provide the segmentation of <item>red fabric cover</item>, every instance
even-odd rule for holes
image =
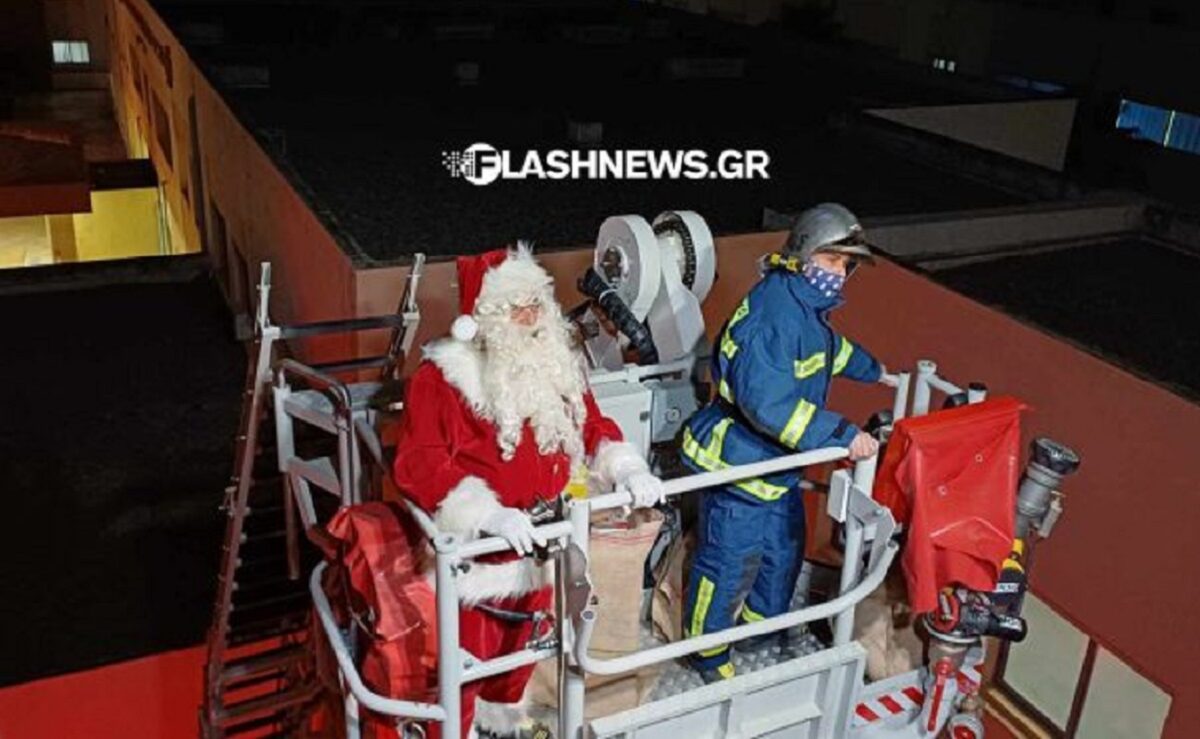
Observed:
[[[339,561],[334,564],[343,566],[350,588],[349,601],[355,613],[374,613],[373,639],[367,646],[360,667],[365,685],[382,695],[419,701],[436,700],[436,605],[432,586],[422,575],[423,537],[410,516],[394,503],[373,502],[340,509],[326,528],[339,543]]]
[[[405,494],[432,515],[448,494],[469,474],[481,478],[497,496],[502,505],[527,510],[539,499],[552,500],[562,492],[570,478],[571,466],[569,457],[561,452],[545,455],[540,453],[531,427],[527,423],[513,459],[506,461],[502,458],[495,425],[477,415],[434,363],[426,361],[414,373],[406,388],[406,408],[398,433],[393,479]],[[593,456],[602,440],[619,441],[623,438],[616,423],[602,414],[589,391],[585,396],[587,415],[583,429],[585,452]],[[514,552],[506,552],[479,561],[505,561],[517,558]]]
[[[917,614],[935,610],[938,591],[954,583],[986,592],[994,589],[1002,563],[1011,550],[1014,529],[1015,495],[1019,477],[1020,412],[1028,407],[1016,398],[1002,397],[897,422],[877,476],[873,494],[909,531],[901,560],[908,585],[910,605]]]
[[[495,267],[505,261],[508,255],[508,249],[501,248],[474,256],[461,256],[457,258],[456,263],[459,291],[459,311],[461,315],[471,315],[474,311],[475,304],[481,291],[484,274],[490,269]]]

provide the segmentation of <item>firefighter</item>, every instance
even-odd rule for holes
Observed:
[[[826,202],[801,213],[782,251],[764,259],[764,275],[723,326],[714,348],[711,372],[718,396],[690,419],[684,429],[682,455],[686,466],[697,472],[756,462],[821,447],[848,447],[852,459],[866,458],[878,452],[877,440],[825,407],[829,387],[835,375],[870,384],[881,379],[884,367],[860,346],[833,330],[828,314],[842,303],[841,288],[860,263],[874,263],[857,218],[844,206]],[[804,552],[805,526],[799,470],[708,489],[702,495],[697,541],[684,610],[684,631],[689,637],[719,631],[738,623],[751,623],[789,611]],[[692,655],[692,664],[707,682],[731,678],[734,673],[728,646]]]

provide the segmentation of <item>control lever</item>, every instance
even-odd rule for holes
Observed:
[[[867,433],[873,436],[881,442],[885,442],[888,434],[894,422],[893,412],[889,410],[882,410],[877,412],[870,417],[865,425],[863,430]]]
[[[959,392],[947,396],[943,404],[943,410],[956,408],[967,405],[969,402],[968,394],[965,392]]]

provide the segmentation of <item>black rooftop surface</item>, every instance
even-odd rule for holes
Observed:
[[[388,263],[419,250],[439,256],[489,248],[519,238],[532,238],[546,249],[590,243],[604,217],[631,211],[650,217],[667,208],[698,210],[717,234],[759,230],[763,207],[792,212],[822,200],[840,200],[865,216],[1000,206],[1022,202],[1011,194],[880,151],[829,127],[830,116],[877,105],[979,100],[988,90],[949,92],[916,74],[888,80],[853,64],[857,51],[802,44],[798,36],[777,27],[757,29],[636,4],[588,3],[550,7],[540,4],[409,6],[353,4],[345,13],[326,3],[279,6],[269,3],[217,4],[193,2],[157,4],[184,40],[218,36],[222,43],[190,43],[190,51],[214,81],[223,64],[261,65],[269,69],[270,89],[223,89],[234,109],[337,232],[344,245],[361,264]],[[575,148],[566,137],[568,119],[603,122],[603,148],[691,149],[765,149],[772,158],[769,181],[500,181],[481,188],[448,176],[441,154],[479,141],[515,151]],[[745,79],[668,80],[663,72],[671,58],[746,58]],[[577,36],[589,23],[629,30],[628,42],[581,45]],[[491,39],[438,39],[438,25],[492,25]],[[480,63],[479,85],[459,88],[451,71],[460,60]]]
[[[7,524],[0,545],[6,607],[0,608],[0,628],[7,636],[0,666],[0,686],[201,643],[210,620],[224,518],[217,509],[230,471],[246,359],[244,349],[233,340],[230,315],[212,278],[201,276],[191,281],[117,285],[0,296],[0,328],[10,348],[0,365],[0,486],[4,492]],[[90,263],[72,271],[97,271],[103,264]],[[62,270],[56,266],[26,269],[51,274]]]
[[[1200,400],[1200,332],[1194,319],[1200,314],[1200,258],[1143,240],[1130,239],[1010,258],[934,272],[933,278],[979,301],[990,304],[1069,339],[1117,365],[1153,379],[1185,397]]]

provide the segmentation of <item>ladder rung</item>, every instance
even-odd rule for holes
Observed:
[[[243,579],[235,581],[235,589],[240,597],[245,598],[255,593],[304,590],[301,580],[293,580],[285,575],[267,578],[253,579]]]
[[[332,460],[328,457],[321,457],[316,459],[308,460],[297,458],[293,458],[288,461],[288,471],[297,475],[317,486],[340,497],[341,491],[338,475]]]
[[[226,726],[238,721],[246,721],[261,717],[307,701],[317,693],[315,686],[307,685],[299,685],[281,693],[274,693],[235,703],[221,708],[219,718],[221,725]]]
[[[278,711],[256,719],[235,724],[224,729],[224,736],[235,736],[257,731],[277,726],[289,720],[288,714],[284,711]],[[267,736],[274,736],[274,734],[268,734]]]
[[[273,682],[284,680],[288,674],[285,669],[277,669],[238,678],[233,678],[223,684],[223,688],[227,697],[230,693],[239,692]]]
[[[258,641],[293,633],[305,629],[307,625],[307,615],[291,614],[233,626],[230,626],[227,638],[229,646],[239,646]]]
[[[222,671],[221,678],[224,683],[229,684],[247,677],[281,669],[295,662],[305,659],[308,653],[307,648],[300,644],[291,644],[279,648],[233,660],[227,663]]]
[[[309,596],[307,589],[300,588],[293,592],[267,597],[244,603],[239,603],[231,607],[231,611],[235,612],[239,614],[246,612],[278,605],[284,603],[308,598]]]
[[[255,533],[252,537],[248,534],[243,532],[240,540],[241,544],[261,542],[284,537],[286,534],[286,530],[276,530],[267,532]]]
[[[283,404],[283,408],[288,415],[332,434],[338,433],[334,415],[334,403],[325,393],[317,390],[299,390],[288,395]],[[350,397],[351,411],[358,415],[367,408],[372,397],[379,391],[381,384],[377,382],[349,383],[346,387]]]

